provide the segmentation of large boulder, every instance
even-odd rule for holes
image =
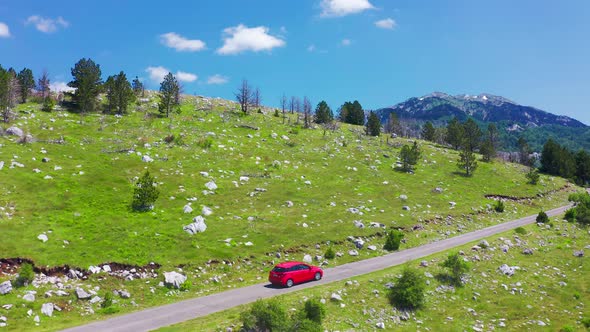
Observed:
[[[517,270],[521,268],[517,266],[509,266],[506,264],[502,264],[498,269],[499,271],[508,276],[513,276],[516,271]]]
[[[75,291],[78,299],[90,299],[92,295],[87,292],[83,289],[78,287]]]
[[[2,283],[0,283],[0,295],[4,295],[10,293],[12,290],[12,285],[10,281],[6,281]]]
[[[183,207],[183,212],[186,213],[191,213],[193,211],[192,207],[188,204]]]
[[[173,271],[171,272],[164,272],[165,282],[165,284],[171,287],[178,288],[180,288],[180,285],[184,283],[187,279],[187,277],[177,272]]]
[[[151,159],[151,157],[147,155],[143,155],[142,157],[142,161],[145,162],[152,162],[154,161],[152,157]]]
[[[6,134],[16,136],[23,137],[24,135],[24,134],[23,130],[17,127],[11,126],[13,127],[9,127],[6,131]]]
[[[308,263],[312,263],[312,259],[311,255],[307,254],[305,256],[304,254],[303,261],[303,262]]]
[[[190,224],[183,227],[183,231],[184,230],[190,234],[193,235],[197,233],[203,232],[207,229],[207,225],[205,224],[204,219],[202,216],[198,216],[194,218],[193,219],[193,223]]]
[[[24,300],[28,302],[34,302],[35,300],[35,295],[32,293],[28,293],[26,294],[21,298]]]
[[[211,191],[216,190],[218,188],[215,182],[211,181],[209,183],[208,181],[205,185],[206,188]]]
[[[47,316],[51,317],[53,313],[54,307],[53,303],[45,303],[42,305],[41,312],[41,313]]]

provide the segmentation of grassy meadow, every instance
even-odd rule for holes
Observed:
[[[186,96],[180,113],[167,118],[157,117],[153,96],[148,103],[130,107],[129,114],[120,117],[102,114],[82,115],[59,110],[49,113],[41,112],[37,103],[18,106],[18,119],[1,127],[17,126],[36,139],[31,143],[20,143],[16,136],[0,135],[0,160],[4,165],[0,172],[0,258],[29,258],[38,266],[49,267],[66,265],[86,269],[90,266],[113,262],[141,266],[154,262],[160,265],[159,273],[181,269],[192,285],[189,291],[179,292],[156,286],[164,278],[130,281],[98,274],[74,284],[97,289],[98,296],[114,289],[128,289],[131,299],[118,299],[114,310],[106,312],[97,304],[91,305],[77,300],[74,294],[59,299],[65,309],[51,317],[41,316],[40,325],[33,321],[43,301],[39,299],[51,285],[18,289],[0,298],[2,302],[15,304],[10,310],[0,309],[0,315],[8,318],[7,330],[52,330],[143,308],[264,281],[277,253],[284,259],[302,260],[304,254],[323,255],[328,242],[345,255],[328,262],[330,266],[379,255],[384,252],[361,250],[354,258],[346,253],[355,247],[346,237],[364,237],[368,243],[382,247],[384,229],[368,227],[371,221],[406,231],[406,242],[401,248],[415,246],[567,204],[567,194],[580,189],[562,179],[543,175],[538,185],[527,184],[523,166],[498,161],[487,163],[481,162],[473,177],[464,177],[456,166],[457,152],[420,140],[422,157],[413,175],[394,169],[401,146],[412,142],[403,138],[369,137],[363,135],[364,128],[342,124],[336,131],[325,131],[321,128],[303,129],[294,113],[283,119],[270,110],[243,115],[232,101]],[[130,209],[134,181],[147,170],[155,177],[161,194],[152,211],[138,214]],[[182,230],[204,207],[212,209],[213,213],[205,218],[207,232],[191,235]],[[505,202],[506,208],[503,213],[494,212],[486,195],[500,195],[515,198]],[[21,297],[28,290],[37,290],[36,302],[24,302]],[[219,187],[209,192],[205,186],[211,180]],[[12,274],[0,274],[0,282],[15,278]],[[367,228],[355,228],[354,220],[362,221]],[[183,207],[188,204],[195,210],[184,214]],[[49,240],[45,243],[36,238],[45,233]],[[154,161],[141,161],[146,154]]]

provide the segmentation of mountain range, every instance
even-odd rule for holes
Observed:
[[[392,106],[378,109],[376,112],[382,123],[386,123],[391,113],[395,113],[401,121],[411,121],[417,123],[430,121],[439,126],[444,126],[446,122],[456,116],[461,122],[471,117],[485,129],[489,123],[495,123],[500,130],[501,148],[507,151],[515,151],[518,138],[522,136],[526,139],[534,150],[539,151],[547,139],[551,137],[572,150],[585,149],[590,150],[590,127],[575,119],[561,115],[556,115],[534,107],[522,105],[503,97],[485,93],[477,95],[460,94],[455,96],[440,92],[435,92],[421,97],[414,97]]]

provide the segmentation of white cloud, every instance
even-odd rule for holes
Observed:
[[[58,81],[54,82],[51,82],[50,85],[50,89],[51,91],[60,92],[72,92],[76,90],[77,89],[68,86],[66,82]]]
[[[145,71],[148,73],[151,80],[157,83],[161,83],[166,75],[172,71],[162,66],[158,66],[154,67],[150,65]],[[197,80],[198,76],[194,74],[186,72],[181,71],[177,71],[174,75],[178,81],[185,82],[193,82]]]
[[[363,11],[376,8],[367,0],[322,0],[320,4],[322,11],[320,15],[322,17],[338,17],[353,14],[359,13]]]
[[[375,22],[375,25],[380,28],[384,29],[388,29],[392,30],[393,29],[397,26],[396,22],[392,19],[391,18],[387,18]]]
[[[349,39],[344,39],[341,41],[341,45],[344,46],[350,46],[352,43],[353,42]]]
[[[216,74],[212,76],[209,76],[207,80],[207,84],[215,85],[219,85],[227,83],[229,81],[228,77],[217,74]]]
[[[66,28],[69,26],[69,22],[65,21],[60,15],[57,19],[45,18],[37,15],[29,16],[24,25],[34,24],[37,30],[46,33],[52,33],[58,30],[59,27]]]
[[[198,78],[198,76],[194,74],[186,72],[181,71],[177,71],[175,75],[178,80],[182,82],[193,82],[197,80]]]
[[[235,27],[231,27],[224,29],[224,45],[216,51],[218,54],[225,55],[231,55],[241,53],[245,51],[252,51],[256,52],[263,51],[269,51],[276,47],[282,47],[286,44],[284,40],[268,34],[269,28],[262,26],[250,28],[242,24]]]
[[[11,36],[8,25],[2,22],[0,22],[0,38],[7,38]]]
[[[168,47],[176,49],[178,51],[184,51],[193,52],[200,51],[206,49],[206,44],[202,41],[197,39],[193,40],[187,39],[173,32],[171,32],[160,35],[160,39],[161,43]]]
[[[167,68],[160,66],[155,67],[149,66],[146,70],[149,74],[150,79],[155,82],[157,83],[161,83],[166,75],[170,72]]]

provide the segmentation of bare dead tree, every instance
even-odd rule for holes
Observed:
[[[294,104],[294,110],[297,114],[297,119],[296,124],[299,124],[299,114],[301,111],[301,102],[299,98],[300,97],[295,97]]]
[[[254,90],[253,94],[253,98],[252,103],[254,106],[254,107],[258,107],[257,108],[261,106],[261,96],[259,88],[258,87]]]
[[[284,124],[286,116],[285,115],[287,104],[287,98],[284,92],[281,98],[281,105],[283,121],[282,120],[283,124]]]
[[[295,109],[296,98],[295,96],[291,96],[291,97],[289,101],[289,109],[291,114],[293,114]]]
[[[42,75],[38,80],[38,88],[41,94],[41,97],[44,99],[50,96],[50,81],[48,77],[48,74],[46,70],[43,70]]]
[[[311,122],[311,114],[312,108],[311,101],[305,95],[303,102],[304,123],[304,125],[305,128],[310,128]]]
[[[240,105],[242,111],[246,114],[248,113],[248,108],[251,103],[252,105],[253,96],[251,88],[248,84],[248,82],[245,78],[242,82],[242,83],[235,95],[237,101]]]

